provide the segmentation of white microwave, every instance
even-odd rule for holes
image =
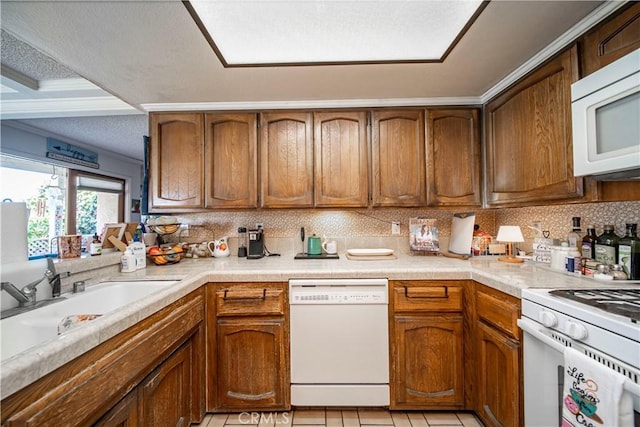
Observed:
[[[640,48],[576,82],[571,85],[574,175],[579,176],[591,175],[601,179],[640,179]]]

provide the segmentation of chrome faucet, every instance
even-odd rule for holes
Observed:
[[[36,296],[37,286],[47,278],[50,284],[54,281],[55,275],[52,271],[47,269],[44,273],[44,277],[36,280],[28,284],[21,289],[18,288],[10,282],[1,282],[1,289],[6,291],[19,302],[19,307],[30,306],[36,304]]]

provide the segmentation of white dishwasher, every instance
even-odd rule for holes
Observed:
[[[389,406],[389,400],[388,279],[297,279],[289,281],[290,321],[291,389],[291,404],[295,406]]]

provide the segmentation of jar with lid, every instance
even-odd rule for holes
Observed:
[[[615,234],[613,225],[607,224],[609,225],[604,225],[604,232],[599,236],[595,246],[595,258],[598,262],[609,265],[617,263],[618,257],[618,251],[619,237]]]
[[[618,264],[614,264],[610,266],[610,273],[608,274],[612,275],[614,280],[626,280],[628,279],[627,275],[624,270],[622,265]]]

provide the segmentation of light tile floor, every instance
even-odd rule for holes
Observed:
[[[342,408],[328,408],[326,409],[297,409],[287,412],[246,412],[234,414],[207,414],[200,426],[205,427],[289,427],[293,426],[306,427],[381,427],[385,426],[404,427],[443,427],[448,426],[471,427],[481,427],[484,425],[470,412],[452,412],[388,411],[383,409],[361,408],[346,409]]]

